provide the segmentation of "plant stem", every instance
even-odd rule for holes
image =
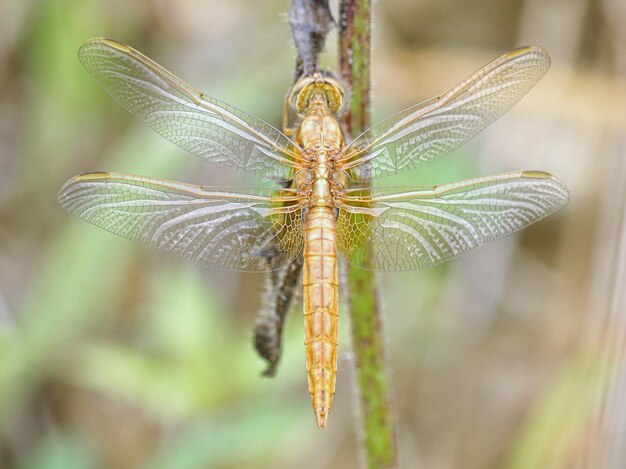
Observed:
[[[368,468],[390,468],[396,465],[395,431],[393,419],[391,414],[380,305],[378,291],[378,283],[374,272],[356,268],[350,265],[348,269],[348,297],[352,325],[351,330],[359,404],[360,432],[362,448]],[[340,5],[339,42],[340,69],[343,80],[349,85],[351,93],[350,105],[344,116],[345,129],[349,135],[356,136],[370,125],[370,67],[371,37],[371,0],[342,0]]]

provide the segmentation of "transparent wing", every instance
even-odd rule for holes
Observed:
[[[515,104],[530,90],[548,70],[550,63],[549,55],[543,49],[531,46],[515,50],[498,58],[476,72],[459,85],[440,96],[412,107],[385,120],[361,134],[345,149],[343,158],[344,168],[352,179],[359,181],[386,176],[423,165],[452,151],[471,139]]]
[[[421,269],[439,264],[493,240],[506,236],[545,217],[566,205],[569,197],[567,189],[563,183],[549,174],[540,172],[517,172],[478,178],[439,186],[416,188],[406,192],[395,192],[391,190],[374,191],[372,195],[355,191],[346,196],[338,217],[337,228],[338,249],[350,263],[367,269],[389,271]]]
[[[121,43],[106,38],[97,38],[84,43],[79,50],[79,59],[86,69],[107,91],[115,100],[131,113],[139,117],[160,134],[182,148],[199,157],[224,166],[271,178],[290,179],[298,167],[299,149],[289,138],[267,123],[225,104],[206,96],[137,51]]]
[[[115,173],[89,173],[72,178],[60,190],[59,203],[66,210],[82,219],[123,237],[163,250],[208,267],[241,271],[257,271],[274,270],[289,264],[301,251],[303,244],[302,211],[289,191],[276,191],[270,196],[220,192],[193,185]]]

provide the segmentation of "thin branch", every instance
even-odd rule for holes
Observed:
[[[377,279],[374,272],[348,266],[348,290],[352,324],[351,332],[355,359],[356,382],[359,394],[360,418],[362,445],[368,468],[391,468],[396,466],[395,428],[390,406],[388,381]],[[371,37],[371,0],[342,0],[340,5],[339,38],[340,69],[342,77],[351,90],[350,106],[344,117],[345,128],[350,135],[356,136],[370,125],[370,67]]]

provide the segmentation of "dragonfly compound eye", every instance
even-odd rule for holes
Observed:
[[[325,99],[328,106],[331,111],[336,114],[341,112],[345,103],[345,93],[343,87],[339,81],[331,77],[326,77],[316,73],[315,75],[302,77],[296,82],[289,95],[289,102],[293,109],[299,114],[304,114],[312,99],[321,94]]]

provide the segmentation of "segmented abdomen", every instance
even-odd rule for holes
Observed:
[[[338,298],[338,271],[336,249],[336,221],[332,208],[321,206],[311,208],[308,213],[305,229],[304,268],[303,280],[306,358],[309,388],[317,420],[318,426],[325,427],[335,390],[337,350]]]

